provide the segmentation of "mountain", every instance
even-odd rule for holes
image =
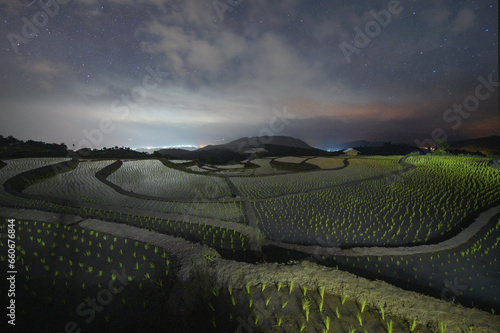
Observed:
[[[9,158],[32,157],[65,157],[68,153],[66,144],[47,143],[39,141],[30,140],[24,141],[15,138],[11,136],[5,137],[0,134],[0,158]]]
[[[372,142],[364,140],[356,140],[358,141],[347,142],[349,143],[344,143],[336,147],[340,150],[343,150],[348,148],[361,147],[380,147],[384,145],[384,143],[382,142]]]
[[[261,156],[304,156],[331,155],[327,152],[310,146],[302,140],[287,136],[264,136],[262,137],[245,137],[220,145],[209,145],[194,151],[189,151],[182,149],[161,149],[158,153],[168,158],[198,160],[205,163],[224,164],[233,161],[241,161],[249,157],[245,152],[253,148],[264,148],[265,152],[258,154]]]
[[[449,150],[462,150],[468,152],[479,152],[485,155],[500,155],[500,136],[488,136],[490,137],[485,137],[473,139],[456,141],[448,143],[449,145]]]
[[[270,145],[280,146],[304,149],[312,149],[314,148],[303,141],[289,136],[263,136],[261,137],[243,137],[225,144],[217,145],[209,145],[202,148],[199,150],[208,150],[216,148],[236,152],[242,152],[248,149],[253,148],[266,148],[263,146]]]

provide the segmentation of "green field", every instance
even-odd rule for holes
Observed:
[[[288,164],[314,164],[320,169],[304,171],[285,171],[265,157],[231,167],[199,166],[187,161],[132,160],[118,163],[114,160],[79,160],[75,168],[55,175],[40,176],[34,170],[69,160],[61,158],[4,159],[0,172],[1,183],[23,184],[18,192],[5,187],[0,188],[0,206],[35,209],[58,214],[60,221],[76,216],[76,224],[68,225],[63,222],[44,223],[35,218],[19,218],[16,225],[18,264],[26,299],[33,305],[55,300],[61,321],[76,314],[64,308],[78,306],[71,297],[81,298],[88,293],[96,294],[112,275],[111,269],[127,268],[140,275],[127,290],[127,295],[141,294],[142,290],[162,292],[165,297],[177,297],[171,286],[185,283],[180,266],[202,267],[195,277],[205,282],[190,295],[194,299],[182,305],[182,311],[199,314],[211,331],[235,331],[244,323],[255,331],[408,332],[446,332],[448,326],[475,332],[474,327],[488,330],[496,324],[480,324],[473,318],[485,315],[498,325],[498,317],[490,315],[500,310],[497,254],[500,237],[500,171],[490,165],[491,159],[482,157],[426,155],[422,156],[294,157],[283,158],[277,162]],[[308,291],[307,277],[300,276],[301,267],[320,271],[329,267],[371,279],[383,280],[405,290],[432,297],[418,306],[424,309],[438,298],[453,310],[454,303],[482,310],[480,316],[466,315],[461,320],[412,316],[388,297],[386,310],[378,298],[354,288],[348,281],[340,292],[336,286]],[[162,300],[152,295],[129,304],[126,296],[95,324],[95,330],[108,326],[111,313],[122,311],[132,314],[130,306],[138,306],[146,316],[143,331],[167,323],[180,330],[199,328],[174,324],[178,312],[164,309],[169,315],[161,320],[153,310]],[[251,284],[232,280],[237,274],[253,280],[252,270],[262,272]],[[60,287],[57,295],[34,289],[34,285]],[[188,251],[195,251],[200,259],[181,260]],[[274,277],[281,270],[295,272],[286,279]],[[265,269],[267,261],[277,263],[277,271]],[[490,212],[487,219],[477,219],[482,212]],[[1,233],[7,233],[7,222],[0,226]],[[137,230],[144,230],[148,236],[141,239]],[[304,264],[303,260],[315,263],[314,269]],[[95,176],[108,168],[103,179]],[[111,229],[101,229],[98,221]],[[160,242],[161,236],[174,237]],[[0,217],[9,219],[8,212]]]

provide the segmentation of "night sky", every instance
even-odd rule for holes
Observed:
[[[498,107],[498,1],[489,0],[377,1],[252,0],[222,1],[202,0],[173,1],[155,0],[51,0],[0,0],[1,23],[0,56],[0,134],[82,147],[125,146],[135,147],[215,144],[245,136],[268,135],[291,135],[318,147],[331,148],[338,144],[355,140],[410,142],[417,140],[472,138],[500,134],[500,115]]]

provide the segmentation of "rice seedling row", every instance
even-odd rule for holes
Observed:
[[[315,165],[324,170],[340,168],[344,166],[344,163],[345,157],[316,157],[307,160],[307,163]]]
[[[314,171],[298,174],[294,173],[288,174],[257,177],[233,177],[232,180],[241,193],[245,196],[252,199],[258,199],[269,198],[319,189],[365,179],[404,169],[405,168],[398,163],[399,159],[395,157],[386,159],[365,159],[351,158],[349,167],[339,170],[328,170]]]
[[[110,175],[107,179],[127,191],[176,200],[187,200],[201,197],[207,199],[215,199],[232,196],[230,190],[223,178],[212,176],[198,175],[177,170],[168,167],[158,160],[139,160],[137,161],[127,161],[116,171]]]
[[[333,267],[337,266],[362,276],[384,280],[399,287],[412,290],[432,296],[445,301],[461,304],[465,306],[478,308],[491,313],[500,313],[500,296],[498,292],[500,264],[498,257],[500,238],[500,216],[496,215],[489,223],[488,226],[484,228],[467,243],[454,249],[430,254],[398,256],[334,257],[326,259],[320,263]]]
[[[16,325],[20,330],[46,332],[51,331],[65,331],[65,325],[73,320],[82,331],[118,330],[132,327],[144,329],[155,327],[157,318],[151,317],[152,310],[161,305],[163,301],[162,295],[171,292],[176,276],[176,265],[172,263],[174,259],[162,249],[148,244],[72,226],[17,220],[15,225],[16,235],[16,303],[23,306],[18,307]],[[35,318],[46,318],[43,327],[36,327]],[[6,232],[6,223],[1,223],[0,232]],[[6,239],[0,239],[0,247],[5,248]],[[5,278],[1,283],[3,290],[7,290]],[[119,322],[111,319],[116,316],[123,319]],[[2,254],[0,262],[5,263],[6,259]],[[37,314],[33,319],[33,313]]]
[[[149,210],[172,213],[215,218],[226,220],[237,221],[241,220],[243,216],[240,203],[231,201],[213,202],[174,202],[140,199],[121,194],[115,191],[101,182],[95,177],[95,173],[114,162],[112,161],[90,161],[86,162],[80,162],[78,166],[75,170],[61,174],[32,185],[27,188],[23,193],[38,195],[50,200],[50,198],[63,199],[67,200],[68,198],[77,205],[93,204],[114,207],[124,207],[143,210]]]
[[[354,246],[420,244],[439,239],[455,228],[468,217],[500,200],[500,173],[487,165],[488,160],[480,158],[457,158],[439,157],[425,158],[411,158],[418,167],[397,181],[391,182],[384,179],[365,181],[354,185],[337,187],[333,189],[295,196],[254,202],[253,205],[262,230],[267,238],[293,243],[332,246]]]
[[[232,331],[287,332],[386,332],[389,325],[396,332],[431,332],[428,328],[416,324],[415,318],[403,319],[386,314],[383,309],[376,309],[366,306],[366,302],[351,300],[344,295],[335,295],[327,293],[324,288],[312,289],[291,283],[278,281],[274,284],[247,285],[243,288],[237,288],[230,285],[224,288],[213,288],[207,302],[207,310],[212,313],[211,326],[213,332]]]

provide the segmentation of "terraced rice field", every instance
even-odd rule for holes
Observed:
[[[219,218],[225,220],[237,220],[241,219],[240,206],[233,202],[222,203],[212,202],[180,202],[148,200],[136,198],[121,194],[101,182],[95,177],[95,173],[114,162],[110,160],[107,161],[94,161],[80,162],[75,170],[61,174],[28,187],[24,192],[28,194],[34,194],[44,196],[49,198],[68,199],[77,203],[87,203],[101,206],[118,207],[123,207],[131,209],[147,210],[170,213],[181,214]]]
[[[224,179],[220,177],[199,175],[188,173],[167,167],[158,160],[143,160],[139,161],[127,161],[116,171],[106,179],[128,191],[163,198],[175,200],[189,200],[195,198],[217,199],[231,196],[230,189]]]
[[[491,205],[500,199],[500,174],[488,166],[486,160],[479,158],[465,158],[459,163],[452,157],[430,158],[416,157],[407,159],[419,167],[395,179],[391,177],[366,181],[349,186],[341,186],[328,190],[254,202],[254,207],[266,237],[287,242],[309,244],[316,244],[320,236],[329,246],[353,246],[394,245],[424,243],[438,238],[449,232],[462,221],[473,213]]]
[[[298,157],[292,156],[289,156],[285,157],[281,157],[274,160],[278,162],[289,163],[300,163],[306,160],[308,158],[304,157]]]
[[[307,163],[315,165],[324,170],[340,168],[344,165],[343,160],[344,162],[345,157],[316,157],[307,160]]]
[[[255,270],[260,268],[262,260],[279,262],[292,268],[304,259],[329,267],[335,267],[372,279],[381,279],[402,288],[494,313],[500,309],[497,287],[500,283],[498,255],[500,215],[496,215],[468,241],[449,249],[415,254],[397,254],[397,248],[437,243],[451,239],[476,218],[477,214],[500,203],[500,171],[490,167],[488,158],[455,156],[407,156],[406,161],[416,167],[410,168],[401,162],[401,156],[385,157],[350,157],[348,166],[343,165],[345,157],[287,158],[287,163],[306,161],[325,170],[297,172],[284,172],[273,168],[268,157],[251,161],[259,168],[219,168],[225,171],[201,169],[207,174],[197,174],[167,167],[157,160],[127,161],[106,179],[127,192],[116,190],[97,179],[94,174],[115,162],[110,160],[80,162],[76,168],[28,186],[22,193],[40,196],[39,200],[19,198],[0,189],[0,204],[48,208],[52,211],[111,221],[124,228],[130,226],[180,238],[215,249],[228,258],[251,262]],[[309,291],[304,283],[300,287],[292,282],[295,275],[285,284],[274,278],[267,288],[265,283],[232,286],[223,275],[235,268],[235,261],[215,275],[226,282],[203,293],[214,295],[203,299],[207,306],[203,315],[213,332],[222,329],[234,330],[242,323],[236,319],[248,315],[251,320],[243,320],[248,327],[266,331],[281,330],[358,331],[445,332],[450,322],[407,316],[402,318],[384,313],[384,305],[376,299],[363,300],[363,296],[350,300],[341,292]],[[20,159],[6,161],[7,165],[0,169],[0,180],[4,182],[19,173],[68,159]],[[25,246],[38,245],[63,237],[74,237],[72,228],[43,226],[49,238],[38,240],[30,223],[22,222],[18,229],[31,240]],[[362,247],[369,252],[372,245],[395,252],[387,255],[361,255],[338,248]],[[79,248],[103,255],[99,246],[97,250],[93,241],[103,243],[84,233]],[[35,278],[28,269],[38,266],[54,275],[53,280],[59,284],[57,274],[72,274],[68,270],[53,272],[39,262],[27,266],[26,279]],[[83,262],[83,274],[106,270],[97,260],[95,265]],[[200,257],[212,270],[218,260],[208,251]],[[309,252],[301,249],[310,245],[319,246],[334,252]],[[49,203],[55,199],[64,199],[69,206]],[[152,276],[157,272],[145,269],[143,273]],[[70,260],[61,254],[61,263]],[[229,319],[218,314],[221,310]],[[192,247],[183,245],[182,251]],[[213,175],[222,172],[224,177]],[[171,269],[168,264],[161,269]]]
[[[231,179],[240,192],[245,196],[254,199],[259,199],[268,198],[306,192],[356,181],[378,176],[405,169],[398,163],[401,157],[391,157],[386,159],[354,158],[350,159],[350,164],[348,168],[337,170],[314,171],[301,174],[299,178],[296,174],[273,175],[256,178],[235,177]]]

